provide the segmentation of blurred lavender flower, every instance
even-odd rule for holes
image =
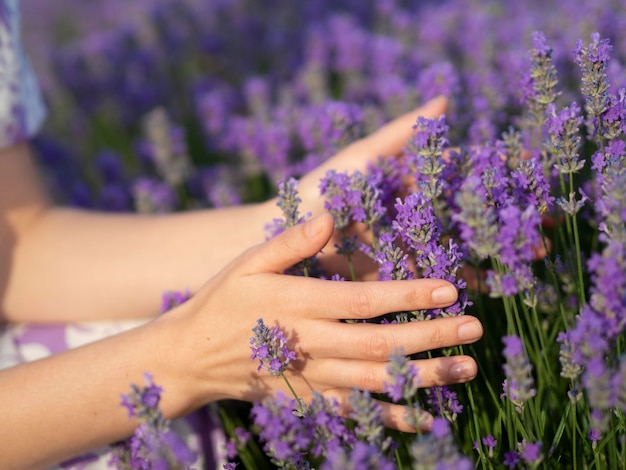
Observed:
[[[299,214],[299,206],[301,199],[298,195],[298,181],[294,178],[289,178],[278,181],[278,193],[276,205],[282,210],[283,218],[274,219],[272,223],[266,226],[266,232],[268,232],[268,237],[272,238],[287,229],[301,223],[306,219]]]
[[[408,153],[407,157],[416,170],[417,184],[418,190],[422,191],[425,197],[435,201],[444,190],[447,184],[439,176],[443,171],[445,164],[442,155],[449,143],[447,135],[449,129],[443,116],[437,119],[429,119],[419,116],[413,128],[414,134],[407,146]]]
[[[574,57],[574,61],[579,67],[582,73],[581,82],[581,91],[585,99],[585,108],[588,114],[590,134],[593,139],[602,134],[600,116],[608,109],[608,96],[609,84],[606,71],[612,48],[608,39],[602,39],[597,31],[591,34],[591,41],[586,47],[581,39],[577,41],[576,46],[573,52]]]
[[[426,198],[422,192],[415,192],[406,197],[403,201],[399,197],[395,203],[396,216],[392,223],[392,228],[399,234],[405,247],[415,252],[415,257],[420,258],[426,253],[432,250],[431,245],[436,244],[439,238],[440,232],[439,224],[430,199]]]
[[[350,418],[355,421],[355,426],[354,430],[356,438],[384,452],[390,448],[391,442],[391,438],[385,435],[385,429],[382,417],[380,405],[373,399],[369,391],[362,391],[354,389],[351,393],[349,399],[351,409]]]
[[[508,398],[515,406],[517,412],[522,413],[525,403],[535,396],[534,381],[532,375],[532,366],[529,362],[521,340],[518,336],[510,335],[502,338],[505,347],[503,352],[506,362],[503,366],[506,378],[503,384],[503,393],[500,398]]]
[[[411,444],[410,449],[411,456],[413,460],[413,468],[417,468],[427,470],[469,470],[475,467],[469,458],[460,454],[454,442],[454,437],[451,431],[449,422],[443,418],[435,418],[432,427],[430,434],[418,434]]]
[[[395,350],[389,358],[389,363],[387,367],[387,371],[389,378],[384,385],[384,390],[394,403],[398,403],[404,401],[412,403],[416,396],[418,390],[419,382],[417,370],[409,358],[404,355],[402,350]]]
[[[550,103],[546,111],[547,115],[547,126],[550,137],[550,150],[554,156],[556,161],[555,165],[560,173],[569,175],[571,177],[573,173],[577,173],[583,168],[585,161],[579,159],[578,151],[580,146],[581,140],[579,133],[579,129],[583,119],[580,113],[580,108],[576,103],[572,103],[569,107],[566,107],[557,113],[555,104]]]
[[[305,454],[311,445],[312,435],[309,429],[302,425],[301,418],[293,411],[300,408],[294,399],[290,399],[280,392],[273,397],[268,397],[260,403],[254,403],[250,415],[264,445],[264,451],[279,465],[290,465],[296,468],[304,468]]]
[[[303,418],[303,427],[313,434],[311,452],[313,456],[320,457],[331,455],[336,451],[350,446],[356,443],[356,439],[353,433],[348,428],[344,419],[338,414],[338,405],[336,400],[329,400],[319,393],[315,392],[311,401],[306,408],[305,416]]]
[[[374,445],[358,441],[350,448],[341,447],[331,450],[322,464],[319,470],[394,470],[396,467],[390,459],[382,453],[380,448]]]
[[[296,359],[296,353],[289,349],[286,338],[278,326],[271,329],[265,325],[262,319],[258,319],[256,325],[253,329],[254,335],[250,340],[250,345],[252,352],[251,359],[258,359],[259,363],[258,372],[262,369],[267,370],[270,375],[275,376],[281,375],[287,368],[290,362]]]
[[[556,69],[552,62],[552,49],[547,45],[544,33],[540,31],[534,31],[531,35],[531,61],[530,76],[532,88],[528,96],[530,108],[530,112],[535,126],[540,130],[545,120],[545,113],[548,106],[555,101],[558,95],[556,89],[558,82]]]
[[[135,209],[138,213],[146,214],[165,213],[172,212],[176,206],[176,196],[170,185],[155,179],[142,177],[136,180],[132,187],[132,191]]]
[[[388,230],[379,235],[378,243],[378,250],[373,254],[374,260],[379,266],[378,271],[378,278],[381,280],[390,280],[413,279],[415,275],[409,262],[409,255],[402,250],[396,243],[396,235]]]
[[[541,442],[532,443],[524,441],[518,445],[519,450],[519,454],[522,460],[529,466],[528,468],[532,469],[537,468],[542,461],[543,460],[543,456],[541,452],[542,444]]]
[[[464,406],[458,402],[457,393],[453,391],[447,386],[429,387],[427,401],[431,407],[434,414],[445,418],[450,422],[455,421],[458,415],[462,413]]]
[[[191,298],[192,294],[189,290],[183,292],[177,291],[168,291],[162,294],[161,313],[165,313],[170,310],[177,306],[182,304]]]
[[[192,170],[191,162],[189,157],[183,129],[177,126],[173,125],[165,109],[161,108],[156,108],[145,116],[143,121],[145,138],[144,145],[160,175],[171,187],[175,188],[181,185],[189,176]]]
[[[497,215],[495,209],[487,202],[486,195],[480,177],[472,175],[466,178],[460,191],[456,196],[455,201],[460,210],[453,215],[453,219],[459,226],[461,239],[472,251],[473,255],[479,260],[495,255],[500,249],[496,239],[498,232]]]
[[[142,387],[132,384],[132,393],[122,395],[122,405],[127,409],[129,418],[135,418],[140,422],[132,437],[122,443],[115,446],[113,455],[109,464],[120,470],[130,469],[155,470],[164,468],[181,469],[189,469],[198,457],[187,445],[170,427],[170,421],[163,417],[159,408],[159,403],[163,389],[155,384],[151,375],[147,373],[143,375],[147,386]]]

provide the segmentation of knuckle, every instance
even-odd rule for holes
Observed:
[[[387,361],[392,351],[392,342],[387,337],[387,336],[379,332],[372,332],[364,337],[363,342],[365,350],[364,353],[366,357],[376,361]]]
[[[373,291],[364,285],[358,285],[358,287],[352,295],[350,299],[349,312],[352,318],[370,318],[374,313],[373,303],[374,299]]]
[[[379,373],[379,369],[372,367],[368,367],[359,378],[357,382],[357,387],[361,390],[366,390],[372,392],[378,392],[382,390],[382,385],[383,379]]]
[[[440,326],[432,326],[432,330],[429,337],[430,345],[428,349],[435,349],[440,348],[446,346],[445,336],[444,329]]]

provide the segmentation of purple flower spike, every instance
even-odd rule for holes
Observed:
[[[259,364],[258,371],[264,369],[268,371],[270,375],[275,376],[281,375],[287,368],[290,362],[296,359],[296,354],[287,347],[287,340],[283,332],[277,326],[271,329],[265,325],[262,319],[259,319],[256,326],[252,330],[255,334],[250,340],[250,345],[252,352],[251,359],[259,359]]]

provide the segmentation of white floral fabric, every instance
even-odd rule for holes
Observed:
[[[0,148],[8,146],[26,139],[35,135],[45,120],[45,108],[37,82],[22,48],[18,0],[0,0]]]

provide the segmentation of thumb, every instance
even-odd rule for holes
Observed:
[[[282,273],[299,262],[318,253],[328,242],[333,232],[334,224],[333,217],[328,213],[323,213],[308,221],[290,228],[273,238],[253,248],[246,253],[246,264],[245,271],[249,274],[265,272]]]

